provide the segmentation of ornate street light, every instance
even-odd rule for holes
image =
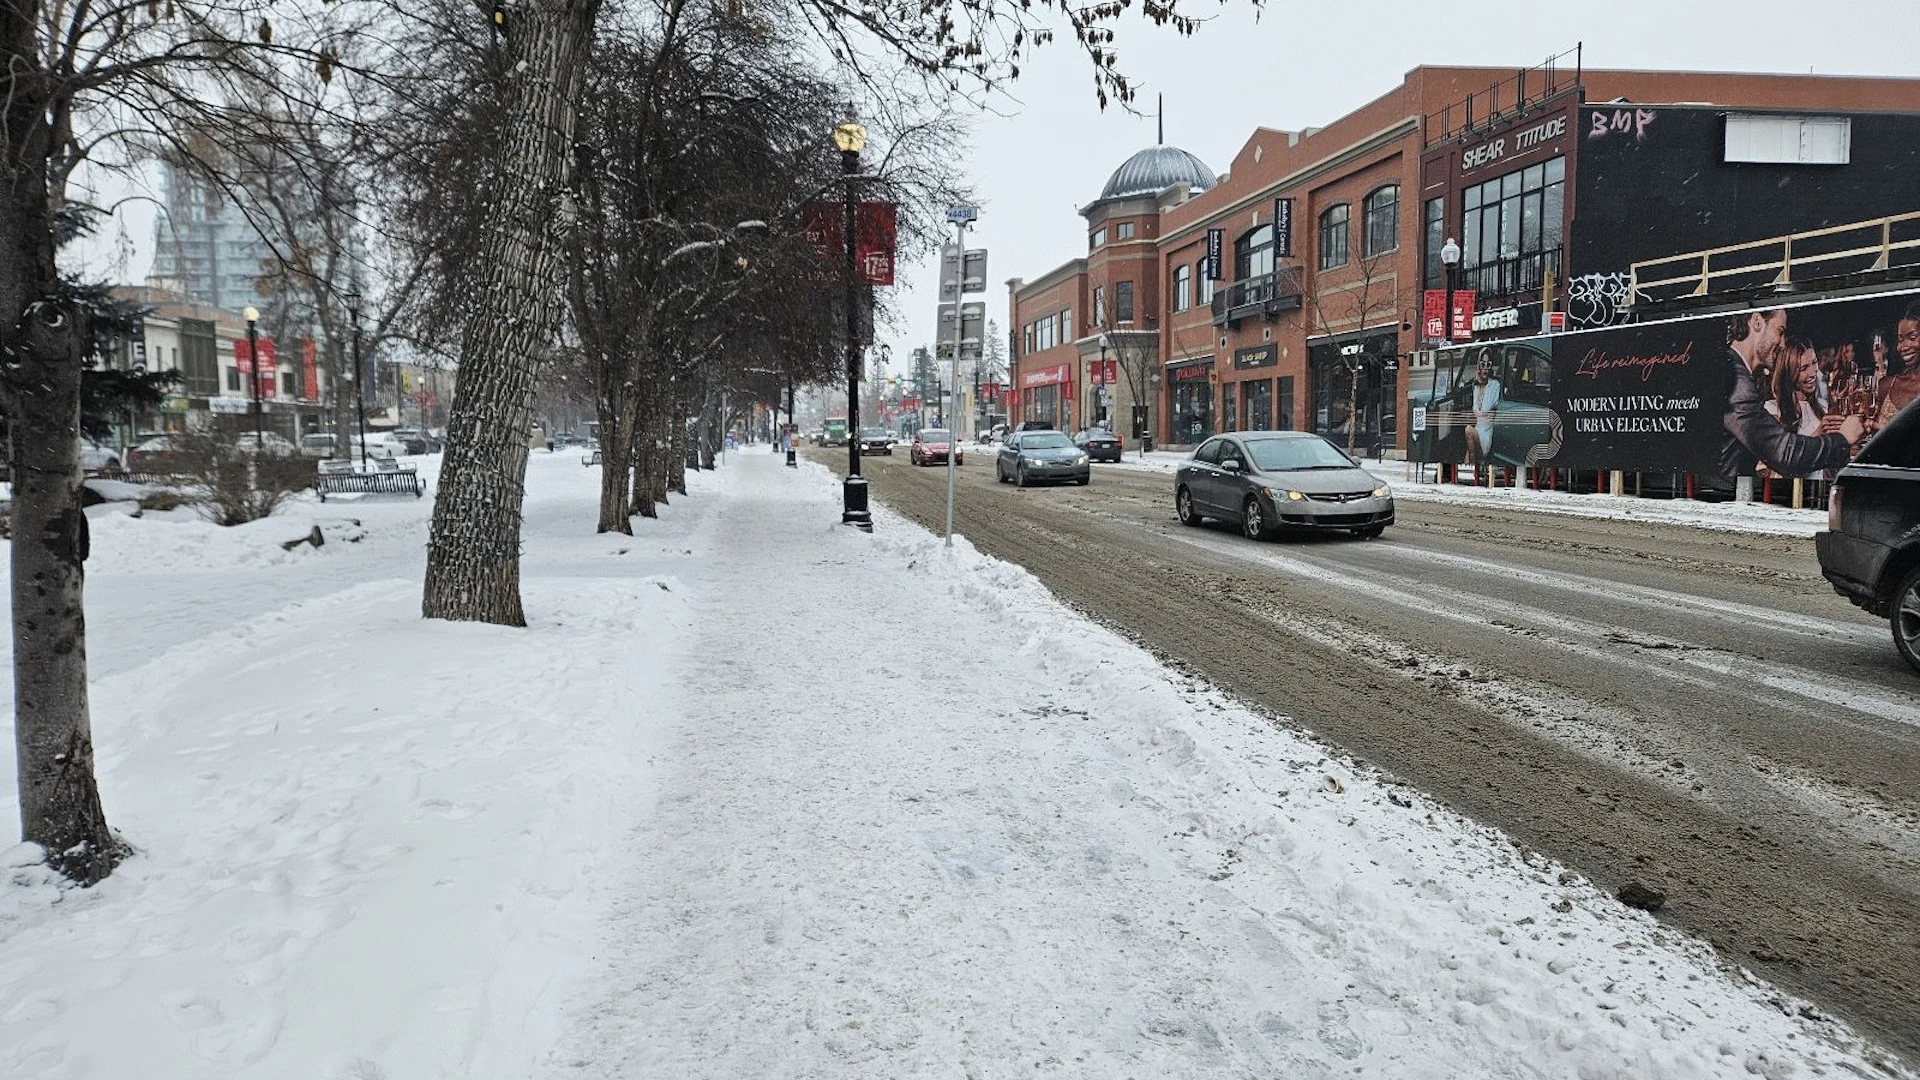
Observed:
[[[861,474],[861,448],[857,433],[859,418],[860,345],[858,329],[856,253],[857,208],[855,187],[860,167],[860,153],[867,141],[864,126],[849,122],[835,127],[831,138],[841,154],[843,189],[844,298],[846,310],[845,341],[849,437],[849,467],[843,486],[843,524],[851,524],[865,531],[872,530],[867,481]]]

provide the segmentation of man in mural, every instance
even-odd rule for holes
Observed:
[[[1772,395],[1772,370],[1791,359],[1787,346],[1787,312],[1779,308],[1742,314],[1730,319],[1727,333],[1729,390],[1723,424],[1727,434],[1722,446],[1721,463],[1723,474],[1729,477],[1752,476],[1761,462],[1781,476],[1804,476],[1845,466],[1867,427],[1858,416],[1845,416],[1824,435],[1800,435],[1766,409]]]

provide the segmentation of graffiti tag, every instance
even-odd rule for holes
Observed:
[[[1609,110],[1603,108],[1595,110],[1591,115],[1591,121],[1588,138],[1599,138],[1617,133],[1621,134],[1632,133],[1636,142],[1643,141],[1646,131],[1657,115],[1654,111],[1641,108],[1620,108]]]
[[[1627,303],[1630,286],[1629,274],[1623,272],[1585,274],[1571,279],[1567,286],[1567,317],[1574,326],[1589,328],[1617,325],[1630,321],[1631,313]]]

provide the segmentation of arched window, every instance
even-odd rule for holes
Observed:
[[[1366,257],[1373,257],[1395,250],[1398,244],[1397,229],[1399,194],[1397,185],[1387,185],[1375,190],[1364,200],[1364,219],[1363,252]]]
[[[1186,264],[1180,264],[1175,268],[1173,288],[1172,307],[1175,312],[1187,311],[1192,305],[1192,281],[1193,267]]]
[[[1263,225],[1248,231],[1235,241],[1235,281],[1244,281],[1254,277],[1270,274],[1274,271],[1273,230],[1270,225]]]
[[[1216,282],[1207,275],[1207,260],[1203,258],[1194,264],[1195,268],[1195,275],[1198,282],[1198,289],[1197,304],[1211,304],[1214,295]]]
[[[1350,206],[1343,203],[1330,208],[1320,215],[1320,237],[1319,268],[1325,270],[1346,266],[1349,260],[1349,240]]]

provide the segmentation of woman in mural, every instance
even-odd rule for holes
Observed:
[[[1813,436],[1821,433],[1824,410],[1817,403],[1820,388],[1821,372],[1817,354],[1811,341],[1803,337],[1793,337],[1788,340],[1785,356],[1776,363],[1772,375],[1772,398],[1766,404],[1766,410],[1788,430],[1802,436]]]
[[[1877,418],[1879,425],[1883,425],[1908,404],[1920,396],[1920,300],[1915,300],[1906,307],[1896,325],[1893,355],[1887,359],[1888,374],[1879,381],[1880,410]]]
[[[1473,425],[1465,430],[1468,463],[1476,466],[1490,463],[1493,446],[1494,431],[1502,390],[1501,383],[1496,373],[1497,355],[1492,346],[1481,349],[1476,365],[1475,377],[1471,387],[1471,407],[1473,415]]]

